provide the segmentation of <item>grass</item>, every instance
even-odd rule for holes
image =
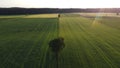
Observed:
[[[120,17],[119,15],[116,15],[116,13],[79,13],[79,15],[84,16],[93,17],[97,17],[95,16],[99,17],[97,16],[108,17]],[[75,12],[75,14],[76,14],[76,13]],[[77,14],[78,14],[78,13],[77,12]]]
[[[57,15],[59,14],[36,14],[34,15],[29,15],[23,18],[57,18]]]
[[[25,15],[0,15],[0,19],[3,18],[57,18],[57,15],[59,14],[33,14],[29,15],[27,14]]]
[[[0,15],[0,19],[3,18],[21,18],[27,15]]]
[[[96,19],[83,17],[76,14],[61,14],[61,17],[58,24],[58,18],[47,15],[49,17],[44,18],[44,15],[42,19],[41,16],[43,15],[36,15],[32,18],[31,14],[27,19],[24,15],[22,18],[0,18],[0,68],[56,68],[56,62],[54,54],[51,53],[49,47],[48,49],[48,44],[50,40],[55,38],[59,36],[64,37],[66,46],[60,54],[59,59],[59,68],[120,68],[120,44],[120,35],[119,22],[119,18],[114,17],[112,18],[107,17],[107,18]]]
[[[119,62],[120,64],[120,49],[119,51],[120,45],[119,47],[120,41],[120,31],[114,28],[107,26],[96,21],[94,23],[94,20],[82,17],[68,17],[64,15],[65,16],[60,19],[60,36],[63,36],[65,38],[66,48],[65,48],[63,53],[62,54],[60,64],[61,68],[118,68],[120,67]],[[110,22],[114,24],[114,23],[110,21]]]
[[[116,15],[116,13],[80,13],[81,16],[84,17],[97,21],[99,21],[101,23],[114,28],[120,29],[120,25],[119,27],[120,23],[119,24],[120,20],[120,15]],[[76,15],[76,14],[75,13],[75,15]],[[78,15],[79,15],[79,14],[78,13]]]
[[[111,17],[109,18],[102,18],[101,23],[102,23],[111,27],[116,28],[119,30],[120,30],[120,18]]]
[[[47,49],[48,49],[48,44],[50,40],[56,38],[58,31],[57,33],[58,22],[57,18],[47,18],[43,19],[38,18],[34,19],[17,19],[19,18],[15,19],[4,20],[1,22],[0,23],[0,68],[40,68],[45,64],[43,64]]]

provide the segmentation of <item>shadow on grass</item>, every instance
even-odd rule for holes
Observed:
[[[44,66],[44,68],[50,68],[54,66],[55,68],[56,66],[56,58],[55,54],[51,52],[49,48],[48,49],[48,50],[46,54]]]

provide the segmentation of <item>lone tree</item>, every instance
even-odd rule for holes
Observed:
[[[65,47],[64,40],[64,38],[60,37],[59,38],[55,38],[57,39],[52,40],[49,42],[49,46],[51,49],[51,50],[55,55],[57,63],[57,68],[58,68],[58,59],[60,51]]]
[[[119,14],[120,9],[118,7],[116,10],[116,15],[120,15]]]
[[[119,12],[117,12],[116,15],[119,15]]]
[[[60,18],[60,14],[58,14],[58,18]]]

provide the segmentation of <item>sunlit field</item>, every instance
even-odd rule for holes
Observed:
[[[60,18],[58,20],[58,14],[48,14],[28,15],[22,15],[4,16],[0,16],[0,68],[56,68],[56,60],[54,56],[51,52],[48,45],[49,41],[55,38],[59,37],[63,37],[65,40],[65,48],[61,51],[58,64],[59,68],[120,68],[120,20],[119,16],[110,13],[110,15],[108,12],[107,16],[103,14],[102,16],[98,16],[94,13],[95,14],[81,13],[77,13],[73,14],[61,14]],[[90,15],[91,17],[88,16]]]
[[[88,16],[88,17],[120,17],[120,15],[118,15],[116,13],[77,13],[77,14],[80,14],[81,16]],[[75,13],[76,14],[76,13]]]
[[[0,15],[0,19],[3,18],[57,18],[57,15],[59,14],[30,14],[32,15],[27,14],[25,15]]]
[[[63,14],[60,20],[60,35],[64,37],[65,38],[66,48],[63,53],[62,56],[64,60],[62,61],[61,59],[61,64],[63,64],[67,67],[70,68],[76,67],[77,68],[81,67],[82,68],[118,68],[120,67],[119,62],[120,64],[120,49],[119,51],[120,45],[119,47],[120,41],[120,30],[115,27],[119,27],[119,20],[115,21],[118,25],[112,27],[108,25],[110,23],[104,24],[104,20],[108,21],[113,24],[115,23],[113,22],[112,22],[107,19],[93,19],[82,17],[78,17],[76,14],[76,17],[72,17],[69,13],[69,17],[68,18],[68,14]],[[70,67],[69,66],[70,64]]]
[[[120,22],[119,24],[120,20],[120,15],[118,15],[115,13],[80,13],[79,12],[80,16],[90,19],[92,19],[95,23],[95,21],[99,21],[99,23],[105,24],[114,28],[116,28],[120,29]],[[78,13],[77,12],[77,14],[78,14]]]

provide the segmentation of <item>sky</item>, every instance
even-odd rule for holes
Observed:
[[[18,7],[33,8],[120,8],[120,0],[1,0],[0,3],[0,7]]]

